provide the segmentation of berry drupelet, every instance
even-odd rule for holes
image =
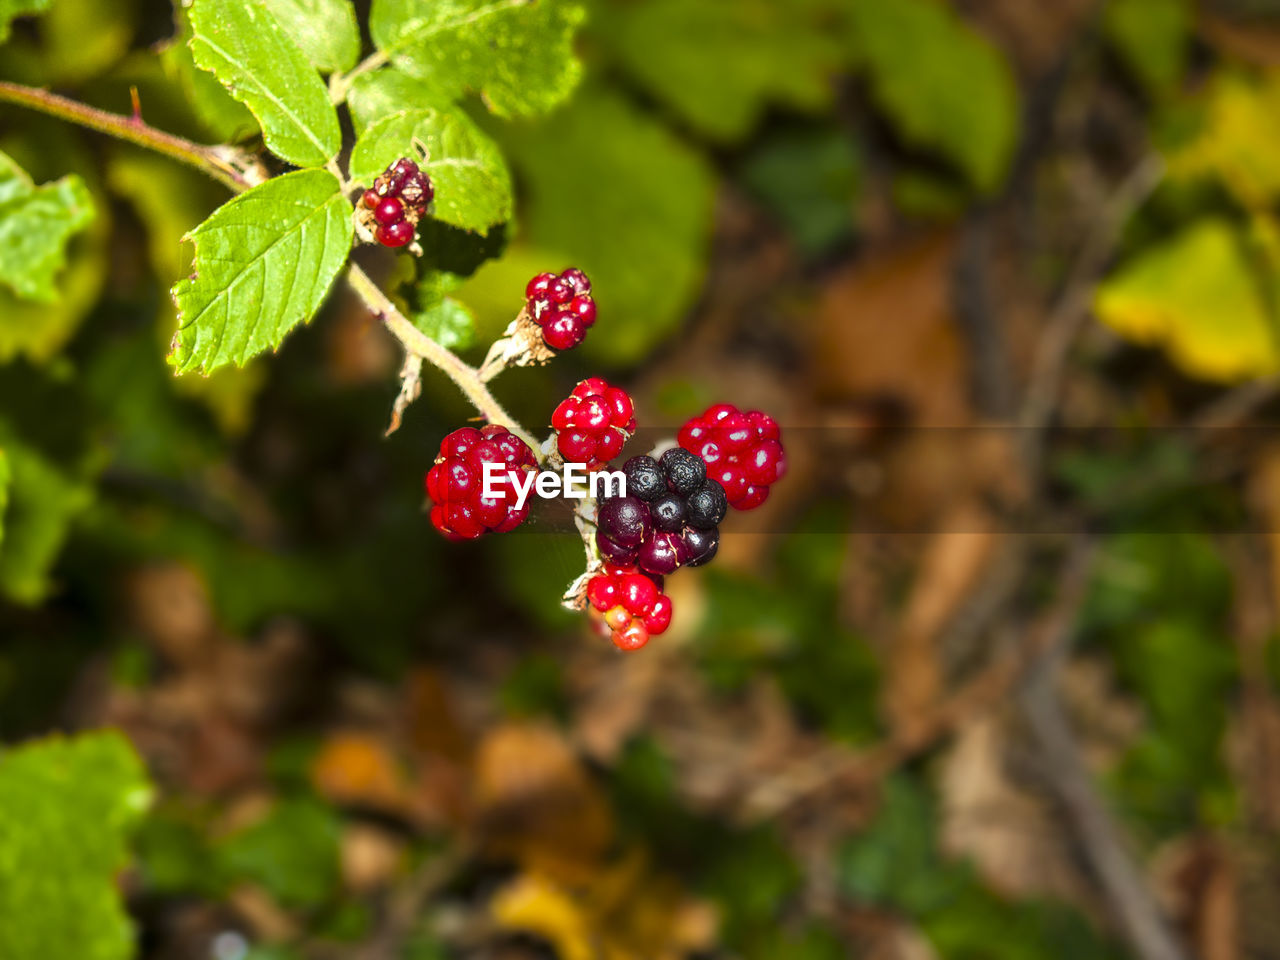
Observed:
[[[628,460],[622,470],[627,480],[627,496],[605,499],[598,508],[596,544],[603,558],[616,564],[635,564],[644,572],[656,575],[670,574],[681,566],[700,566],[710,561],[718,550],[719,536],[718,525],[729,509],[726,495],[718,482],[706,476],[706,467],[697,456],[677,447],[664,453],[660,460],[641,455]]]
[[[362,216],[372,221],[374,237],[383,246],[398,248],[410,243],[415,235],[416,227],[434,196],[434,189],[430,179],[415,162],[407,158],[401,158],[388,167],[375,181],[372,188],[365,191],[361,199]]]
[[[536,460],[529,446],[502,426],[492,424],[479,429],[465,426],[443,438],[434,466],[426,474],[426,490],[433,504],[430,514],[431,522],[440,533],[452,540],[470,540],[489,532],[508,532],[521,524],[528,517],[528,504],[518,509],[510,473],[536,470]],[[501,479],[492,485],[498,490],[498,497],[484,498],[485,463],[497,463],[504,469]]]
[[[568,397],[557,406],[552,417],[552,424],[557,432],[557,449],[566,462],[585,463],[589,471],[597,470],[618,454],[636,428],[632,399],[624,390],[611,386],[602,378],[594,377],[580,382]]]
[[[621,650],[630,651],[644,646],[651,636],[661,634],[670,625],[673,609],[671,601],[662,591],[662,577],[649,577],[634,567],[606,564],[602,573],[592,578],[587,584],[587,596],[592,608],[598,613],[610,632],[613,643]]]
[[[778,424],[773,418],[759,411],[740,412],[731,404],[717,404],[685,424],[678,434],[680,446],[698,456],[706,465],[709,475],[721,484],[731,506],[745,511],[758,506],[767,498],[770,486],[785,474],[787,464]]]
[[[557,351],[569,349],[578,345],[585,338],[587,330],[596,321],[596,305],[591,294],[591,286],[585,272],[571,266],[558,275],[549,272],[536,275],[526,286],[526,312],[542,330],[543,339],[548,346]]]

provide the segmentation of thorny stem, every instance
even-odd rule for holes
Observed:
[[[424,358],[447,374],[471,402],[490,422],[503,425],[527,444],[536,454],[541,445],[517,421],[508,414],[480,379],[477,370],[464,362],[453,353],[419,330],[406,318],[357,264],[351,263],[348,268],[347,280],[351,287],[371,311],[382,320],[410,354]]]
[[[112,113],[94,108],[46,90],[0,81],[0,102],[14,103],[147,148],[183,163],[215,179],[237,193],[254,185],[261,180],[245,174],[256,165],[250,156],[231,147],[201,145],[150,126],[142,120],[134,98],[134,112],[131,116]]]
[[[41,89],[0,81],[0,101],[17,104],[155,151],[201,171],[238,194],[266,180],[252,155],[231,147],[201,145],[152,127],[141,120],[135,95],[133,116],[109,113]],[[347,275],[348,284],[399,341],[409,355],[424,359],[446,373],[488,421],[505,426],[539,455],[540,445],[497,401],[480,377],[478,371],[412,325],[359,266],[351,262]],[[345,78],[379,65],[368,59]]]

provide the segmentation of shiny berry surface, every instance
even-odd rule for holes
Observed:
[[[399,158],[374,180],[373,186],[362,194],[361,206],[370,212],[359,216],[369,218],[362,222],[373,229],[375,241],[392,249],[402,247],[413,241],[418,221],[425,215],[427,208],[434,196],[434,188],[428,175],[420,170],[416,162],[408,158]]]
[[[426,492],[432,503],[430,518],[433,525],[443,535],[454,540],[474,539],[488,532],[508,532],[521,524],[528,517],[529,503],[517,509],[514,478],[537,468],[532,449],[502,426],[489,425],[481,429],[463,427],[446,436],[441,442],[437,458],[425,479]],[[495,496],[485,497],[485,470],[488,463],[496,464],[501,474],[490,485]]]
[[[632,651],[643,647],[651,637],[664,633],[672,621],[673,607],[670,598],[662,592],[661,579],[646,575],[633,566],[606,564],[604,570],[589,580],[586,592],[591,608],[608,630],[615,646],[624,651]]]
[[[579,268],[570,267],[558,274],[543,272],[530,279],[525,288],[525,314],[541,327],[544,342],[553,350],[560,351],[571,349],[581,343],[587,331],[596,321],[597,311],[589,279]]]
[[[682,448],[698,456],[707,464],[708,475],[721,485],[730,506],[747,511],[766,501],[771,487],[786,474],[787,462],[779,425],[773,418],[760,411],[741,411],[729,404],[716,404],[686,423],[677,434]]]
[[[584,463],[588,470],[598,470],[619,453],[628,438],[634,433],[636,426],[631,398],[623,389],[611,386],[601,378],[594,377],[580,382],[568,397],[555,408],[552,415],[552,425],[557,432],[557,449],[565,462]]]

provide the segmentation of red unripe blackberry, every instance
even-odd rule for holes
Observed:
[[[375,231],[374,236],[379,243],[387,247],[394,248],[402,247],[412,241],[414,234],[414,227],[404,219],[387,225],[380,225]]]
[[[425,483],[427,493],[433,504],[430,514],[432,525],[446,537],[456,540],[474,539],[487,532],[508,532],[524,521],[530,512],[527,503],[518,509],[512,475],[536,470],[536,459],[528,446],[504,427],[494,424],[478,430],[471,427],[460,428],[443,439],[434,465],[427,473]],[[496,495],[485,498],[485,463],[499,464],[501,476],[491,485]]]
[[[771,485],[785,475],[787,463],[779,426],[773,418],[759,411],[740,412],[731,404],[716,404],[686,423],[679,432],[678,441],[683,448],[697,455],[707,464],[708,474],[724,488],[729,504],[738,509],[752,509],[765,501]]]
[[[644,646],[650,636],[664,633],[671,621],[673,609],[670,599],[661,592],[660,578],[655,579],[629,567],[606,564],[604,571],[591,579],[587,586],[587,596],[591,606],[609,629],[614,644],[622,650],[633,650]]]
[[[567,312],[579,319],[584,326],[589,327],[594,324],[597,314],[597,309],[594,300],[588,295],[577,295],[570,300],[567,307]]]
[[[564,270],[560,275],[560,279],[569,284],[575,294],[583,295],[591,293],[591,284],[586,274],[581,270],[575,267],[571,267]]]
[[[557,279],[555,273],[545,272],[537,275],[528,282],[525,293],[528,300],[548,299],[548,292],[550,284]]]
[[[543,337],[548,346],[555,350],[561,351],[573,348],[585,338],[586,328],[581,320],[566,311],[556,311],[543,329]]]
[[[549,272],[538,274],[529,281],[525,289],[525,312],[542,330],[543,339],[548,346],[557,351],[570,349],[584,340],[587,329],[596,321],[596,306],[590,294],[590,283],[583,271],[570,267],[558,275]]]
[[[615,646],[626,652],[637,650],[646,645],[650,637],[649,632],[641,619],[633,619],[629,625],[621,631],[614,631],[612,638]]]
[[[636,427],[632,400],[624,390],[613,387],[599,377],[581,381],[568,397],[557,406],[552,416],[552,426],[557,430],[557,448],[566,462],[585,463],[588,470],[598,470],[619,452]]]
[[[400,158],[387,168],[361,196],[361,206],[371,212],[360,216],[368,218],[363,223],[375,226],[374,237],[379,244],[394,248],[404,246],[412,241],[417,225],[434,196],[434,189],[429,177],[421,171],[415,162],[407,158]]]
[[[649,612],[644,619],[645,627],[650,635],[662,634],[670,624],[673,612],[673,606],[671,598],[662,593],[655,601]]]
[[[387,197],[380,200],[374,208],[373,215],[377,223],[385,227],[403,220],[405,211],[403,202],[395,197]]]

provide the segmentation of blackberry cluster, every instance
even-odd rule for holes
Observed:
[[[635,565],[646,574],[667,575],[682,566],[700,566],[712,560],[719,547],[719,525],[728,511],[728,500],[721,484],[707,476],[706,464],[697,456],[679,447],[666,451],[659,460],[646,456],[631,457],[622,468],[627,480],[627,496],[605,499],[598,507],[596,545],[606,561],[621,565]]]
[[[742,511],[752,509],[765,502],[771,485],[785,475],[787,464],[779,426],[773,418],[759,411],[741,412],[731,404],[716,404],[699,416],[689,420],[679,432],[678,441],[681,447],[697,455],[706,464],[709,474],[721,484],[731,506]]]
[[[374,236],[378,243],[393,248],[405,246],[413,239],[417,225],[435,195],[430,178],[409,158],[400,158],[389,166],[375,181],[372,188],[364,192],[360,203],[374,223]]]
[[[670,598],[662,592],[664,578],[648,576],[633,566],[606,564],[602,573],[590,579],[587,586],[587,597],[592,608],[600,614],[615,646],[627,652],[645,646],[651,636],[663,633],[671,622],[673,607]]]
[[[557,406],[552,417],[552,424],[557,432],[557,449],[566,462],[584,463],[589,471],[597,470],[620,453],[626,441],[636,430],[633,402],[625,390],[610,386],[603,378],[594,377],[580,382],[568,397]]]
[[[571,266],[558,275],[548,272],[537,275],[526,286],[526,312],[542,330],[543,339],[548,346],[557,351],[566,350],[576,346],[585,338],[587,330],[596,320],[596,305],[591,295],[591,284],[585,273]]]
[[[435,464],[426,474],[426,491],[433,504],[430,514],[432,525],[450,540],[470,540],[489,532],[509,532],[524,522],[529,512],[529,504],[517,509],[511,474],[536,470],[536,460],[529,446],[502,426],[492,424],[479,429],[465,426],[449,434],[441,443]],[[498,488],[498,496],[490,498],[484,497],[485,463],[497,463],[503,467],[502,479],[491,485]]]

